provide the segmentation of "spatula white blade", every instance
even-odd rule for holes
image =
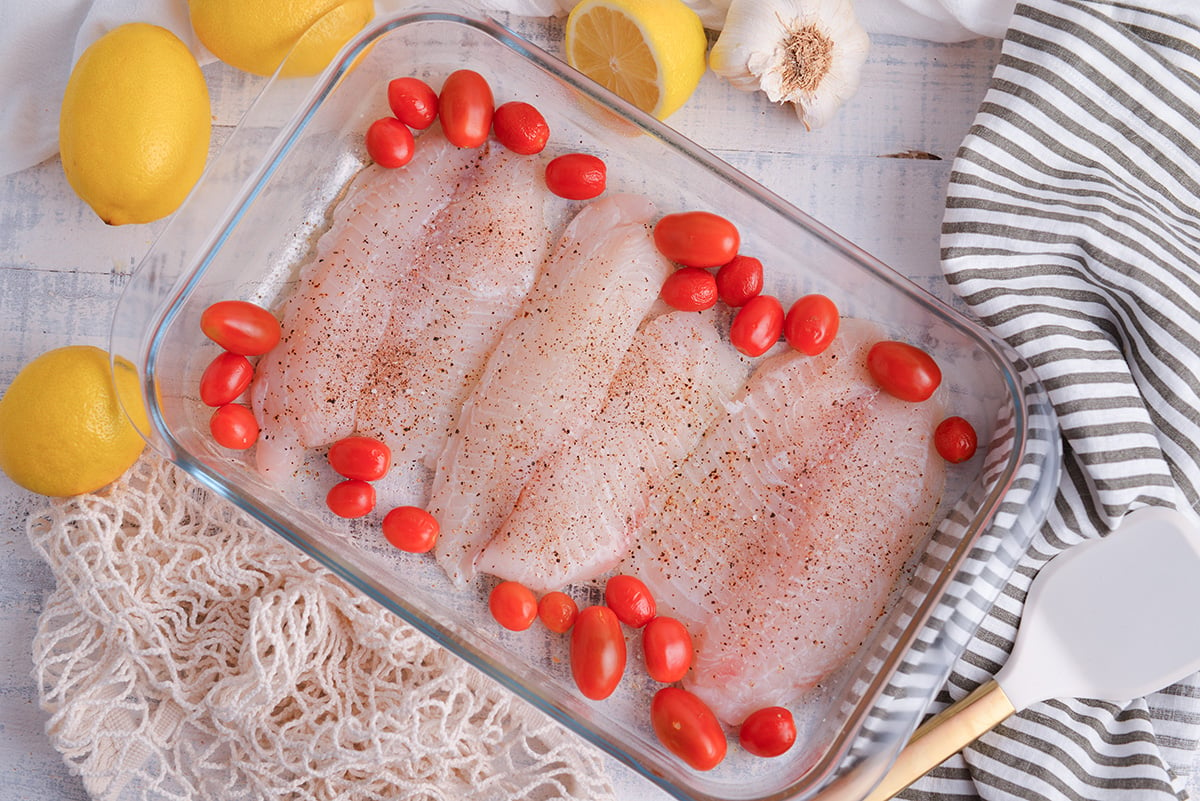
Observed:
[[[1200,533],[1189,519],[1173,510],[1146,507],[1128,515],[1117,530],[1102,539],[1076,545],[1043,567],[1027,598],[1013,652],[995,679],[1018,711],[1048,698],[1067,697],[1093,698],[1117,702],[1132,699],[1163,688],[1200,669],[1200,627],[1194,623],[1200,604]]]

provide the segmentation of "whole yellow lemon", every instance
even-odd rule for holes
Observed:
[[[374,16],[373,0],[199,0],[189,0],[189,13],[194,31],[202,43],[222,61],[247,72],[269,77],[288,56],[282,75],[316,75],[329,63],[340,48]],[[294,46],[297,51],[288,57]]]
[[[130,23],[111,30],[86,49],[74,66],[66,86],[60,114],[59,141],[63,169],[72,188],[107,224],[148,223],[172,213],[182,202],[205,168],[211,133],[211,113],[207,86],[193,54],[173,33],[161,27],[143,23]]]
[[[143,430],[149,429],[134,367],[119,358],[111,368],[108,353],[93,346],[70,346],[48,351],[24,366],[0,399],[0,468],[17,484],[34,492],[51,496],[69,496],[98,490],[122,475],[136,461],[145,444],[130,418]],[[121,400],[130,408],[128,414],[122,409]]]

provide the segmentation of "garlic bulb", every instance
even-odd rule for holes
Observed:
[[[856,18],[851,0],[732,0],[719,37],[711,50],[709,63],[714,72],[730,81],[735,87],[747,91],[763,90],[772,102],[790,102],[807,129],[821,127],[858,88],[860,73],[869,49],[869,37]]]

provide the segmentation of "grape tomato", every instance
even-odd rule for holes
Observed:
[[[467,69],[461,69],[452,73],[446,78],[438,98],[438,111],[445,136],[454,145],[461,148],[473,148],[481,146],[487,139],[491,129],[494,112],[494,100],[491,88],[486,79],[477,72]]]
[[[754,297],[760,294],[763,288],[764,277],[762,264],[759,259],[739,254],[718,269],[715,278],[720,300],[732,307],[741,307]]]
[[[394,117],[386,117],[375,120],[368,128],[364,140],[368,155],[376,163],[385,168],[399,168],[410,162],[415,152],[415,140],[409,127]]]
[[[728,747],[724,731],[716,717],[705,703],[691,692],[674,686],[659,689],[651,701],[651,722],[658,739],[673,753],[697,771],[713,770],[724,758]]]
[[[574,599],[560,591],[551,591],[543,596],[538,602],[538,617],[549,630],[561,634],[570,630],[574,623],[578,614],[578,607]]]
[[[635,628],[640,628],[648,623],[656,614],[656,603],[650,591],[642,581],[631,575],[622,574],[611,577],[606,583],[604,593],[605,603],[622,623]]]
[[[210,431],[217,443],[226,448],[238,450],[249,449],[259,437],[259,426],[251,410],[244,405],[231,403],[219,407],[214,411],[210,419]]]
[[[660,616],[652,619],[644,627],[642,633],[643,650],[647,673],[656,681],[669,684],[681,680],[690,668],[694,657],[694,647],[692,639],[687,629],[680,621],[672,617]]]
[[[737,228],[728,220],[718,215],[703,211],[692,211],[665,215],[654,225],[653,234],[655,245],[664,257],[685,266],[707,268],[721,266],[731,261],[737,254],[740,238]]]
[[[382,529],[386,540],[397,549],[411,553],[427,553],[435,546],[441,529],[435,517],[425,510],[414,506],[399,506],[389,511],[383,518]]]
[[[546,166],[544,177],[547,188],[558,197],[574,200],[585,200],[597,197],[606,190],[607,170],[604,160],[590,154],[582,153],[569,153],[552,159]]]
[[[252,364],[245,356],[224,351],[213,359],[203,372],[199,385],[200,400],[207,406],[216,407],[231,403],[248,388],[253,379],[254,372]]]
[[[538,615],[537,599],[532,590],[517,581],[502,581],[494,587],[489,595],[489,610],[496,621],[505,628],[514,631],[523,631],[529,628]]]
[[[390,466],[391,456],[390,448],[384,443],[372,437],[360,436],[350,436],[337,441],[329,448],[328,459],[331,466],[338,474],[346,478],[359,479],[369,481],[379,480],[385,476]]]
[[[659,295],[672,308],[682,311],[700,311],[713,307],[719,298],[716,279],[708,270],[694,267],[683,267],[670,274],[664,282]]]
[[[819,355],[830,345],[836,336],[840,321],[838,309],[831,299],[821,294],[808,294],[795,301],[785,316],[783,331],[784,338],[792,348],[811,356]]]
[[[426,82],[414,77],[401,77],[390,81],[387,88],[387,96],[390,109],[397,120],[412,129],[423,130],[429,127],[437,117],[438,109],[438,96]]]
[[[601,700],[610,696],[619,684],[626,666],[627,652],[624,636],[617,616],[608,607],[596,605],[587,607],[580,611],[571,630],[570,645],[570,662],[572,675],[578,688],[585,697],[594,700]]]
[[[739,729],[739,742],[744,749],[755,756],[770,758],[779,756],[788,751],[796,741],[797,733],[794,718],[791,712],[784,707],[774,706],[757,710],[744,720]]]
[[[550,129],[543,115],[531,104],[519,101],[512,101],[503,104],[496,108],[493,118],[493,130],[498,141],[509,150],[522,155],[533,155],[539,153],[545,148],[550,136]]]
[[[778,342],[783,330],[785,315],[780,301],[773,296],[760,294],[749,300],[735,315],[730,328],[730,340],[737,350],[747,356],[754,357],[760,356]]]
[[[252,356],[265,354],[279,342],[281,335],[280,323],[270,312],[252,303],[236,300],[217,301],[205,309],[201,315],[200,326],[205,335],[226,350],[239,355]]]
[[[868,352],[867,363],[869,372],[883,390],[901,400],[912,402],[921,402],[931,397],[941,382],[941,371],[933,358],[923,350],[907,343],[889,340],[875,343]]]
[[[942,421],[934,430],[934,441],[937,451],[946,461],[957,464],[967,460],[973,457],[977,448],[977,434],[972,425],[965,419],[959,416],[951,416]]]
[[[359,518],[367,515],[374,509],[376,502],[376,492],[374,488],[369,482],[359,479],[346,479],[335,484],[328,492],[326,496],[327,507],[337,516],[345,518]]]

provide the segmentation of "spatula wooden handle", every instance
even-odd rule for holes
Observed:
[[[918,728],[882,781],[864,801],[886,801],[949,757],[1013,714],[1016,710],[996,681],[989,681],[926,722]]]

